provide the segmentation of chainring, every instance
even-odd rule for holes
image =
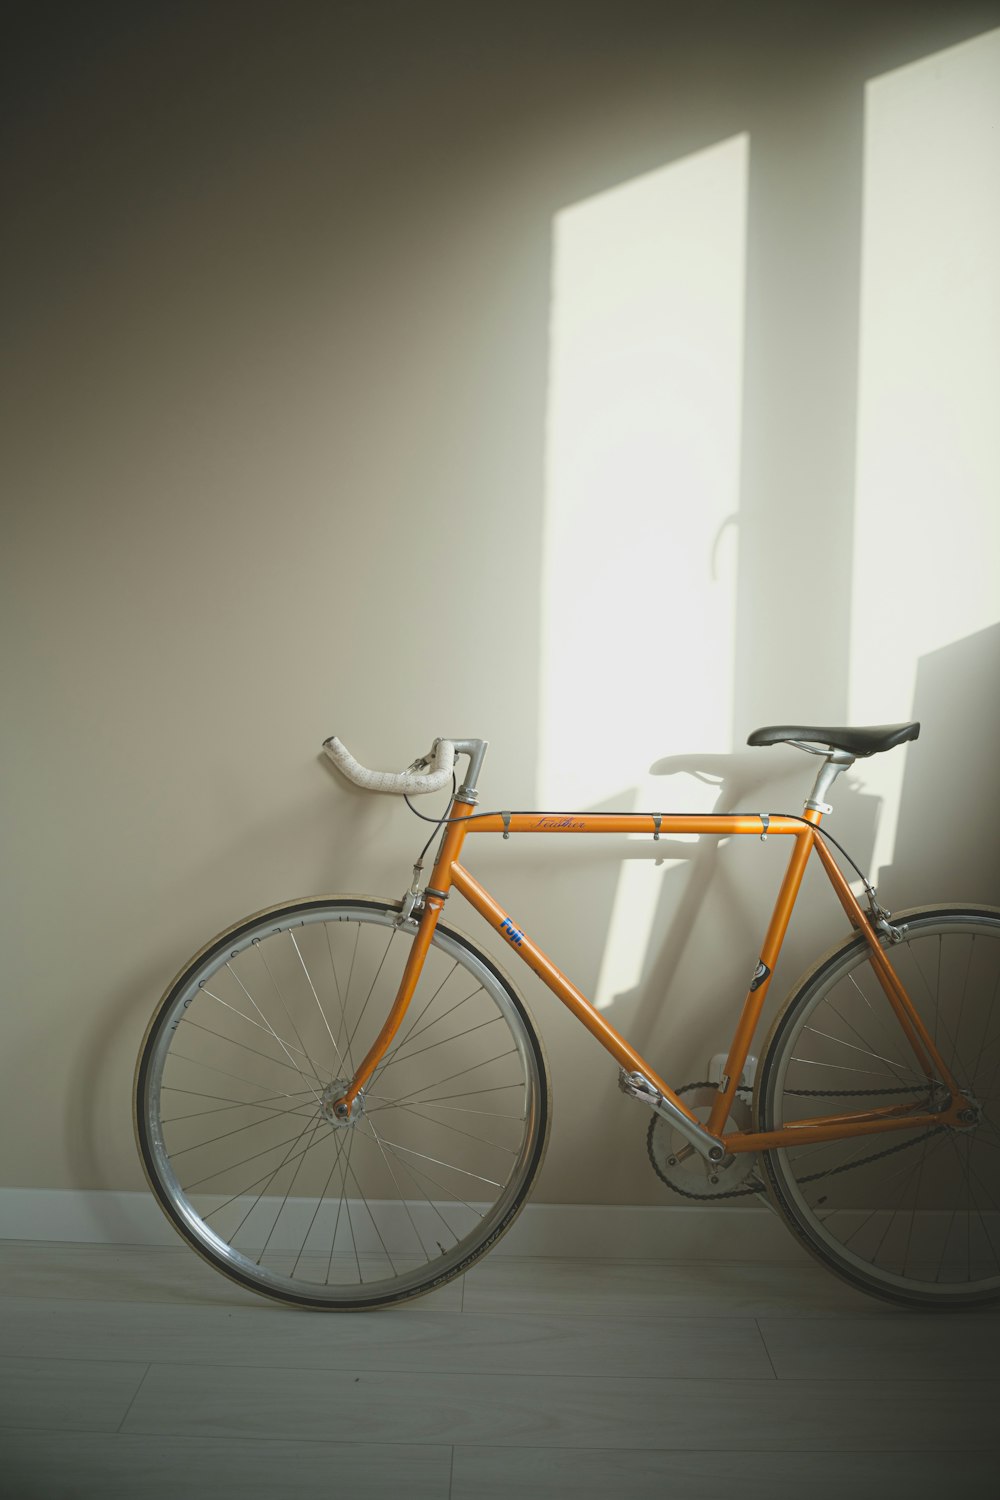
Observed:
[[[666,1118],[653,1114],[647,1133],[647,1151],[652,1166],[658,1177],[675,1192],[689,1198],[705,1200],[753,1195],[764,1191],[763,1184],[752,1178],[758,1153],[749,1152],[735,1153],[720,1165],[707,1161]],[[675,1091],[678,1096],[689,1095],[685,1102],[702,1124],[706,1122],[719,1092],[713,1083],[701,1081],[687,1084]],[[746,1131],[752,1128],[751,1110],[739,1090],[733,1101],[727,1126],[729,1130]]]

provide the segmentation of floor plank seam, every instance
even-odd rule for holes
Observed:
[[[633,1442],[617,1448],[606,1445],[587,1447],[576,1441],[545,1445],[517,1443],[492,1444],[425,1442],[415,1439],[402,1443],[377,1440],[378,1452],[422,1450],[427,1453],[452,1448],[452,1472],[457,1454],[498,1453],[506,1455],[532,1453],[551,1457],[568,1454],[630,1454],[644,1457],[704,1457],[708,1459],[764,1457],[840,1458],[883,1455],[890,1458],[969,1459],[1000,1461],[1000,1448],[970,1448],[966,1445],[919,1449],[896,1446],[787,1447],[778,1445],[750,1448],[689,1447],[682,1444],[668,1447],[636,1447]],[[225,1434],[192,1433],[190,1429],[175,1431],[163,1428],[126,1431],[89,1427],[43,1429],[5,1426],[0,1422],[0,1431],[12,1437],[18,1434],[34,1442],[40,1437],[77,1437],[140,1442],[213,1443],[225,1448],[250,1441],[239,1429]],[[307,1449],[372,1450],[376,1442],[351,1443],[325,1437],[315,1438],[296,1434],[296,1444]],[[287,1447],[288,1439],[279,1437],[252,1440],[263,1450]]]
[[[689,1455],[702,1455],[714,1459],[724,1456],[735,1458],[745,1455],[807,1455],[811,1457],[876,1454],[903,1455],[910,1457],[940,1457],[952,1454],[967,1456],[969,1450],[965,1447],[908,1449],[902,1450],[897,1448],[847,1447],[839,1445],[826,1448],[726,1448],[712,1447],[690,1448],[646,1448],[638,1450],[630,1448],[626,1451],[641,1452],[644,1456],[682,1454]],[[562,1447],[533,1444],[474,1444],[458,1444],[463,1454],[524,1453],[552,1454],[567,1451]],[[605,1453],[616,1454],[622,1450],[606,1446],[594,1447],[576,1444],[572,1451],[579,1453]],[[1000,1447],[993,1449],[977,1449],[972,1451],[977,1458],[1000,1457]]]
[[[372,1437],[361,1442],[346,1441],[323,1435],[315,1437],[296,1432],[295,1443],[313,1448],[329,1447],[367,1451],[377,1448],[380,1453],[398,1450],[407,1453],[417,1448],[424,1453],[445,1451],[453,1445],[442,1439],[428,1439],[412,1438],[400,1441]],[[136,1427],[128,1432],[108,1431],[102,1435],[129,1439],[183,1443],[194,1440],[200,1443],[210,1441],[228,1444],[245,1442],[243,1431],[237,1426],[223,1433],[203,1433],[184,1426],[178,1430],[159,1426],[154,1427]],[[287,1444],[288,1438],[276,1436],[256,1439],[264,1447]],[[58,1429],[58,1431],[99,1432],[103,1430],[92,1429]],[[10,1429],[32,1432],[36,1429]]]
[[[290,1441],[287,1437],[275,1436],[264,1437],[248,1435],[241,1431],[224,1434],[210,1433],[173,1432],[164,1430],[128,1432],[110,1428],[53,1426],[45,1427],[5,1425],[0,1421],[0,1431],[12,1437],[20,1435],[33,1441],[66,1436],[96,1438],[116,1443],[120,1440],[138,1447],[147,1444],[151,1439],[169,1441],[195,1441],[201,1445],[216,1445],[221,1449],[229,1449],[237,1442],[242,1449],[252,1445],[262,1450],[287,1447]],[[408,1451],[412,1449],[450,1451],[453,1459],[453,1445],[442,1442],[423,1443],[411,1439],[398,1443],[381,1439],[355,1441],[323,1437],[312,1439],[297,1435],[294,1441],[334,1448],[347,1454],[367,1455],[376,1447],[379,1451],[398,1448]]]
[[[62,1434],[87,1437],[94,1436],[112,1439],[120,1435],[120,1428],[111,1426],[105,1427],[92,1425],[77,1427],[68,1426],[50,1429],[46,1428],[26,1427],[7,1423],[0,1417],[0,1433],[9,1434],[21,1433],[33,1439],[38,1435],[58,1435]]]
[[[152,1363],[147,1363],[146,1367],[133,1395],[120,1422],[115,1430],[115,1434],[121,1434],[125,1423],[149,1375],[152,1368]]]
[[[890,1377],[822,1374],[773,1378],[780,1383],[793,1383],[797,1388],[861,1386],[885,1389],[888,1384],[911,1389],[933,1383],[944,1388],[970,1386],[978,1390],[1000,1387],[1000,1376],[949,1375],[937,1373],[927,1376],[894,1375]],[[427,1381],[455,1378],[523,1383],[526,1378],[532,1381],[590,1383],[598,1376],[557,1371],[532,1371],[528,1377],[521,1370],[491,1371],[472,1370],[461,1365],[448,1369],[401,1369],[396,1365],[363,1367],[358,1370],[357,1381],[380,1377]],[[674,1375],[649,1375],[641,1377],[644,1382],[660,1385],[714,1385],[745,1390],[753,1377],[743,1378],[685,1372]],[[5,1363],[28,1362],[34,1364],[133,1364],[140,1361],[95,1355],[38,1355],[13,1354],[0,1357]],[[227,1363],[216,1361],[195,1363],[198,1369],[235,1370],[298,1374],[305,1368],[300,1364],[250,1363],[243,1359]],[[150,1371],[192,1367],[191,1357],[172,1359],[162,1357],[149,1362],[132,1401],[136,1399]],[[638,1380],[634,1372],[614,1374],[602,1370],[599,1377],[602,1385]],[[342,1373],[340,1366],[316,1364],[305,1367],[310,1374],[336,1376]]]
[[[754,1320],[762,1347],[767,1358],[772,1372],[773,1378],[777,1381],[779,1377],[761,1325],[760,1318]]]
[[[1000,1398],[1000,1377],[978,1378],[974,1376],[930,1377],[886,1376],[875,1378],[860,1378],[856,1375],[782,1376],[761,1372],[740,1380],[712,1375],[693,1376],[685,1374],[644,1377],[660,1386],[681,1386],[692,1390],[725,1385],[734,1396],[753,1383],[807,1390],[814,1387],[845,1391],[863,1386],[882,1390],[893,1388],[915,1400],[916,1392],[932,1385],[943,1391],[994,1390]],[[432,1371],[394,1367],[362,1369],[354,1383],[389,1378],[427,1383],[436,1379],[461,1379],[473,1390],[483,1381],[524,1383],[524,1375],[511,1371],[491,1373],[460,1366]],[[565,1371],[531,1375],[532,1381],[547,1382],[554,1387],[569,1382],[587,1387],[595,1377],[612,1392],[617,1384],[637,1377],[630,1375],[581,1376]],[[306,1370],[312,1376],[334,1379],[342,1373],[337,1367],[319,1366],[299,1367],[235,1364],[212,1366],[230,1373],[244,1371],[264,1374]],[[192,1368],[192,1360],[157,1360],[154,1368],[165,1371]],[[12,1355],[9,1360],[31,1359],[36,1363],[86,1363],[82,1360],[61,1361],[56,1358]],[[90,1362],[110,1366],[134,1361],[108,1359]]]

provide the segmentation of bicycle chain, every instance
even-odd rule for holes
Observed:
[[[711,1202],[766,1193],[766,1184],[758,1181],[755,1185],[713,1194],[700,1194],[679,1187],[661,1172],[654,1158],[652,1148],[652,1136],[658,1117],[653,1115],[647,1131],[647,1154],[656,1175],[673,1191],[684,1197],[699,1201]],[[945,1130],[947,1126],[938,1126],[929,1129],[918,1136],[886,1148],[867,1157],[809,1175],[801,1179],[801,1185],[856,1168],[910,1148]],[[840,1091],[811,1089],[785,1090],[789,1094],[798,1097],[871,1097],[875,1095],[923,1092],[924,1085],[894,1088],[841,1090]],[[681,1092],[695,1088],[716,1088],[715,1084],[707,1081],[685,1085]]]

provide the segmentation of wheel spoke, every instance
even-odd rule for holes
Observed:
[[[508,1051],[480,1061],[445,1077],[422,1086],[409,1095],[403,1096],[396,1102],[402,1103],[409,1102],[426,1089],[441,1086],[457,1078],[465,1076],[483,1067],[488,1066],[505,1058],[516,1054],[516,1048],[512,1048]],[[521,1087],[520,1084],[507,1086]]]
[[[297,1070],[305,1083],[309,1086],[308,1081],[292,1055],[292,1049],[305,1056],[315,1079],[317,1070],[301,1045],[297,1048],[291,1049],[278,1034],[264,1015],[253,996],[233,968],[232,963],[227,963],[226,968],[259,1016],[265,1028],[273,1037],[292,1064]]]
[[[382,1140],[386,1148],[395,1152],[402,1152],[409,1156],[415,1156],[421,1159],[474,1179],[491,1187],[499,1189],[502,1184],[481,1174],[468,1171],[454,1164],[415,1150],[399,1143],[389,1141],[386,1137]]]
[[[439,1207],[428,1195],[420,1180],[406,1161],[397,1157],[397,1164],[408,1176],[429,1207],[439,1220],[455,1244],[459,1244],[459,1237],[451,1226],[441,1213]],[[439,1243],[438,1248],[442,1249]],[[404,1197],[403,1202],[407,1201]]]
[[[899,1041],[898,1037],[894,1039],[891,1035],[886,1024],[886,1018],[877,1012],[863,986],[858,983],[857,976],[853,973],[848,976],[852,986],[857,992],[883,1037],[887,1050],[895,1052],[894,1040]],[[897,1057],[896,1061],[900,1069],[905,1073],[914,1071],[912,1065],[905,1062],[901,1057]],[[869,963],[865,968],[866,975],[873,972]]]
[[[440,1016],[429,1022],[418,1030],[407,1033],[407,1037],[390,1052],[373,1077],[373,1083],[395,1063],[402,1060],[406,1061],[431,1048],[423,1048],[408,1052],[404,1050],[405,1043],[411,1041],[424,1034],[439,1022],[443,1022],[483,990],[479,985],[471,994],[465,997]],[[467,1032],[452,1033],[442,1041],[451,1042]],[[488,1024],[503,1018],[495,1016],[488,1021],[480,1024]],[[443,1044],[433,1043],[431,1047]]]
[[[868,1057],[873,1061],[885,1062],[892,1070],[888,1076],[897,1077],[891,1060],[865,1047],[860,1047],[843,1039],[832,1035],[815,1027],[806,1027],[805,1029],[834,1043],[860,1053]],[[834,1014],[839,1014],[833,1006]]]
[[[924,1142],[914,1186],[914,1195],[913,1206],[910,1213],[910,1222],[903,1257],[903,1274],[905,1278],[910,1255],[914,1230],[916,1223],[917,1205],[919,1198],[930,1141],[929,1137]]]
[[[348,1042],[348,1050],[351,1048],[364,1019],[389,954],[396,932],[394,927],[390,934],[382,957],[370,986],[359,1016]],[[351,972],[353,977],[354,965],[352,961],[352,968]],[[358,953],[355,948],[355,959]]]
[[[276,1094],[257,1101],[234,1099],[230,1096],[210,1094],[200,1091],[164,1085],[163,1092],[176,1093],[191,1097],[223,1101],[218,1108],[195,1111],[176,1116],[162,1116],[161,1121],[163,1125],[213,1114],[223,1114],[237,1108],[252,1108],[264,1110],[273,1114],[295,1114],[299,1106],[284,1109],[272,1106],[271,1101],[282,1098],[294,1099],[295,1096]],[[304,1101],[305,1096],[304,1092],[297,1097]]]
[[[417,1015],[411,1020],[408,1028],[402,1037],[395,1043],[393,1048],[386,1056],[390,1058],[398,1053],[412,1036],[415,1029],[434,1003],[458,968],[457,962],[452,964],[446,975],[432,992],[430,996],[420,1009]],[[380,1070],[386,1066],[387,1061],[383,1060]]]
[[[350,1163],[348,1163],[348,1169],[355,1184],[358,1189],[360,1199],[364,1204],[366,1211],[394,1275],[398,1273],[391,1254],[380,1230],[369,1200],[365,1194]]]
[[[453,1190],[427,1170],[407,1161],[397,1150],[392,1143],[383,1138],[383,1146],[408,1168],[411,1174],[416,1174],[435,1185],[456,1202],[460,1204],[481,1221],[485,1218],[485,1215],[475,1208]]]
[[[273,1066],[288,1068],[301,1077],[300,1069],[293,1063],[287,1062],[263,1052],[244,1043],[233,1037],[220,1033],[195,1021],[189,1016],[183,1016],[180,1024],[197,1029],[215,1037],[231,1046],[235,1046],[262,1058]],[[318,1084],[320,1080],[318,1076],[314,1081]]]
[[[339,1227],[342,1213],[344,1208],[346,1181],[346,1169],[341,1160],[346,1148],[343,1137],[335,1137],[335,1158],[334,1169],[340,1164],[341,1170],[341,1190],[338,1202],[333,1229],[330,1240],[330,1249],[326,1281],[329,1284],[336,1247]],[[353,1141],[353,1133],[348,1139]]]
[[[214,1136],[203,1137],[191,1146],[173,1150],[171,1154],[171,1160],[176,1163],[179,1158],[193,1151],[199,1151],[222,1140],[228,1139],[252,1129],[273,1124],[273,1118],[267,1118],[262,1120],[257,1120]],[[304,1118],[299,1111],[276,1111],[284,1118],[291,1116],[298,1118]],[[304,1117],[314,1121],[316,1117],[316,1111]]]
[[[324,924],[324,932],[329,959],[338,1001],[339,1021],[337,1028],[337,1034],[340,1039],[345,1042],[346,1066],[351,1075],[356,1071],[350,1046],[350,1041],[347,1035],[347,1011],[344,996],[341,989],[333,955],[330,924]]]
[[[256,1258],[258,1266],[262,1262],[280,1219],[286,1207],[294,1186],[299,1177],[309,1151],[316,1142],[316,1135],[322,1121],[316,1119],[309,1142],[305,1150],[298,1156],[296,1168],[287,1186],[266,1239]]]
[[[444,1121],[436,1120],[432,1117],[425,1115],[422,1110],[411,1105],[397,1105],[400,1110],[419,1119],[431,1120],[438,1128],[447,1130],[453,1133],[478,1142],[512,1157],[516,1158],[517,1153],[510,1149],[472,1132],[461,1129],[457,1126]]]
[[[440,1103],[424,1099],[419,1102],[423,1108],[431,1107],[453,1113],[473,1114],[480,1116],[522,1122],[524,1118],[524,1114],[516,1115],[505,1112],[476,1109]],[[369,1094],[367,1112],[369,1116],[380,1108],[386,1109],[404,1107],[400,1102]],[[372,1103],[373,1097],[376,1102],[374,1109]],[[520,1087],[520,1085],[511,1085],[510,1087]]]
[[[292,1015],[282,987],[278,982],[268,961],[267,954],[260,939],[256,939],[252,945],[257,956],[265,971],[276,998],[290,1026],[303,1055],[309,1056]],[[319,1070],[310,1057],[310,1064],[313,1068],[314,1076],[318,1076]]]
[[[359,1256],[351,1209],[350,1200],[346,1193],[347,1173],[355,1139],[355,1135],[352,1131],[349,1136],[347,1145],[341,1156],[341,1204],[346,1210],[346,1217],[351,1238],[353,1252],[358,1274],[358,1285],[362,1284],[364,1279]]]
[[[831,1069],[837,1072],[846,1072],[862,1076],[894,1079],[896,1075],[880,1070],[862,1069],[844,1064],[837,1064],[815,1059],[810,1059],[800,1056],[795,1056],[789,1060],[802,1065]],[[838,1090],[831,1090],[835,1094]]]
[[[309,1145],[300,1152],[294,1153],[292,1148],[300,1142],[309,1127],[308,1123],[297,1136],[281,1143],[273,1149],[279,1149],[283,1145],[289,1145],[289,1150],[277,1167],[267,1172],[226,1198],[224,1202],[205,1212],[204,1216],[206,1220],[219,1214],[227,1207],[263,1184],[268,1186],[283,1167],[298,1161],[299,1157],[313,1150],[316,1143],[314,1138],[310,1139]],[[221,1174],[213,1173],[199,1182],[185,1185],[186,1193]],[[257,1202],[262,1196],[263,1191],[257,1195]],[[235,1238],[235,1230],[231,1238]],[[252,1161],[257,1158],[247,1158]]]
[[[448,1100],[474,1097],[517,1089],[523,1091],[524,1086],[523,1082],[515,1082],[510,1084],[499,1085],[483,1089],[478,1089],[463,1090],[458,1093],[442,1096],[435,1100],[419,1099],[420,1104],[441,1103]],[[397,1107],[409,1101],[403,1097],[393,1102]],[[525,1119],[524,1114],[516,1118]]]
[[[334,1137],[334,1159],[321,1192],[317,1195],[310,1220],[302,1239],[300,1247],[289,1273],[290,1277],[294,1278],[309,1238],[321,1209],[325,1204],[330,1185],[339,1164],[340,1154],[336,1137]]]
[[[417,1241],[426,1258],[429,1262],[430,1257],[415,1221],[407,1199],[401,1190],[394,1169],[375,1128],[369,1117],[366,1122],[370,1133],[377,1145],[388,1172],[397,1191],[398,1199],[402,1204]]]
[[[928,998],[928,1007],[932,1015],[933,1038],[939,1052],[942,1050],[939,1041],[939,1032],[945,1032],[947,1040],[951,1042],[953,1050],[957,1050],[957,1045],[945,1020],[939,1003],[936,996],[940,995],[942,951],[943,938],[939,935],[935,958],[936,972],[935,987],[933,991],[914,953],[914,962],[924,983]]]
[[[171,1054],[171,1064],[181,1061],[197,1067],[246,1084],[252,1087],[272,1090],[267,1097],[283,1097],[291,1099],[301,1097],[302,1092],[307,1092],[312,1096],[312,1088],[295,1094],[273,1089],[273,1085],[266,1085],[229,1069],[224,1069],[175,1050]],[[171,1085],[164,1083],[162,1087],[163,1091],[183,1091],[174,1089]]]
[[[281,1149],[285,1145],[297,1143],[302,1137],[311,1122],[307,1122],[303,1129],[296,1134],[262,1150],[242,1158],[235,1162],[229,1162],[195,1181],[185,1184],[185,1190],[189,1192],[237,1169]],[[264,1179],[261,1178],[250,1184],[246,1191]]]
[[[495,1024],[502,1024],[502,1017],[493,1016],[488,1019],[464,1030],[450,1035],[441,1041],[430,1044],[406,1055],[402,1060],[410,1061],[417,1056],[449,1044],[486,1027]],[[382,1074],[387,1070],[383,1067]],[[382,1075],[376,1074],[376,1079]],[[390,1066],[391,1062],[385,1066]]]

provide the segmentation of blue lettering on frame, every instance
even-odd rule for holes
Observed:
[[[505,918],[500,925],[500,932],[515,946],[521,946],[524,936],[523,932],[515,927],[509,918]]]

